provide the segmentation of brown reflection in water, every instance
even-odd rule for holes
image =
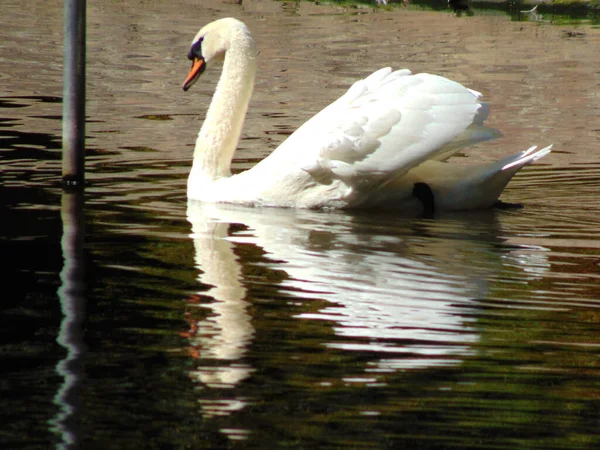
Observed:
[[[218,17],[235,16],[249,23],[260,49],[257,85],[244,130],[242,159],[263,158],[294,129],[330,102],[337,98],[353,81],[387,65],[441,74],[482,92],[491,106],[489,125],[502,131],[505,137],[469,153],[472,162],[495,159],[500,155],[536,144],[555,144],[553,155],[542,163],[557,166],[599,159],[600,110],[598,96],[600,57],[600,29],[587,27],[575,34],[561,27],[511,22],[508,17],[477,16],[459,19],[451,15],[405,10],[357,9],[306,2],[244,1],[242,5],[232,2],[177,0],[173,2],[145,2],[143,8],[131,3],[99,2],[89,5],[88,64],[89,79],[87,113],[90,119],[88,143],[113,150],[125,147],[147,147],[173,159],[190,160],[193,142],[219,75],[219,67],[210,67],[193,93],[182,93],[180,84],[189,64],[185,57],[191,38],[202,25]],[[62,2],[32,2],[29,7],[32,12],[43,9],[45,14],[22,14],[17,2],[9,2],[4,11],[10,19],[0,32],[1,41],[8,43],[0,61],[7,67],[0,82],[3,91],[13,95],[60,95],[62,47],[60,39]],[[60,133],[60,122],[32,119],[28,111],[3,110],[3,116],[19,119],[31,127]],[[125,150],[111,158],[140,159]],[[173,118],[169,121],[139,120],[139,116]],[[57,19],[31,23],[31,16]],[[50,105],[54,116],[60,115],[60,105]]]

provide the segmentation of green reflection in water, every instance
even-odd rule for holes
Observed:
[[[323,3],[334,4],[351,8],[374,7],[384,11],[394,8],[406,7],[416,9],[451,12],[459,16],[507,14],[515,21],[528,21],[559,25],[595,25],[600,24],[600,1],[596,0],[589,1],[573,0],[559,0],[548,3],[541,3],[533,1],[511,0],[505,1],[484,0],[480,1],[474,0],[417,0],[388,0],[387,5],[381,4],[377,5],[375,0],[329,0]],[[313,2],[315,0],[303,0]]]

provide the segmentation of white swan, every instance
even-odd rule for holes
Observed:
[[[194,38],[188,56],[193,65],[182,87],[187,91],[211,62],[223,60],[222,74],[196,142],[193,164],[188,180],[188,199],[209,202],[222,202],[258,206],[313,208],[341,208],[380,207],[414,210],[425,207],[431,210],[450,210],[488,207],[495,202],[510,179],[520,168],[550,152],[550,146],[535,152],[536,147],[492,164],[463,166],[443,162],[466,145],[493,137],[493,133],[482,125],[488,108],[478,100],[481,94],[445,78],[424,73],[414,75],[408,70],[394,71],[384,68],[357,82],[341,97],[304,124],[265,159],[249,170],[232,176],[230,168],[254,85],[257,53],[254,40],[245,24],[233,18],[223,18],[204,26]]]

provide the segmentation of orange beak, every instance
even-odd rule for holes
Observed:
[[[192,66],[183,84],[183,90],[186,91],[194,84],[205,69],[206,65],[205,60],[201,58],[194,57],[192,62]]]

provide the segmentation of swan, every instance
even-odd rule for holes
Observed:
[[[207,24],[194,36],[188,56],[192,66],[183,84],[186,92],[212,62],[223,62],[222,73],[196,141],[187,187],[188,200],[253,206],[325,209],[344,209],[377,207],[410,211],[463,210],[488,207],[494,204],[511,177],[524,166],[548,154],[552,146],[537,151],[535,147],[490,164],[464,166],[445,162],[449,157],[468,145],[494,137],[494,131],[482,126],[489,110],[487,105],[479,101],[481,94],[443,77],[425,73],[413,74],[407,69],[394,71],[384,68],[353,84],[346,93],[302,125],[268,156],[250,169],[235,175],[229,169],[239,140],[254,85],[257,63],[256,44],[247,26],[236,18],[222,18]]]

